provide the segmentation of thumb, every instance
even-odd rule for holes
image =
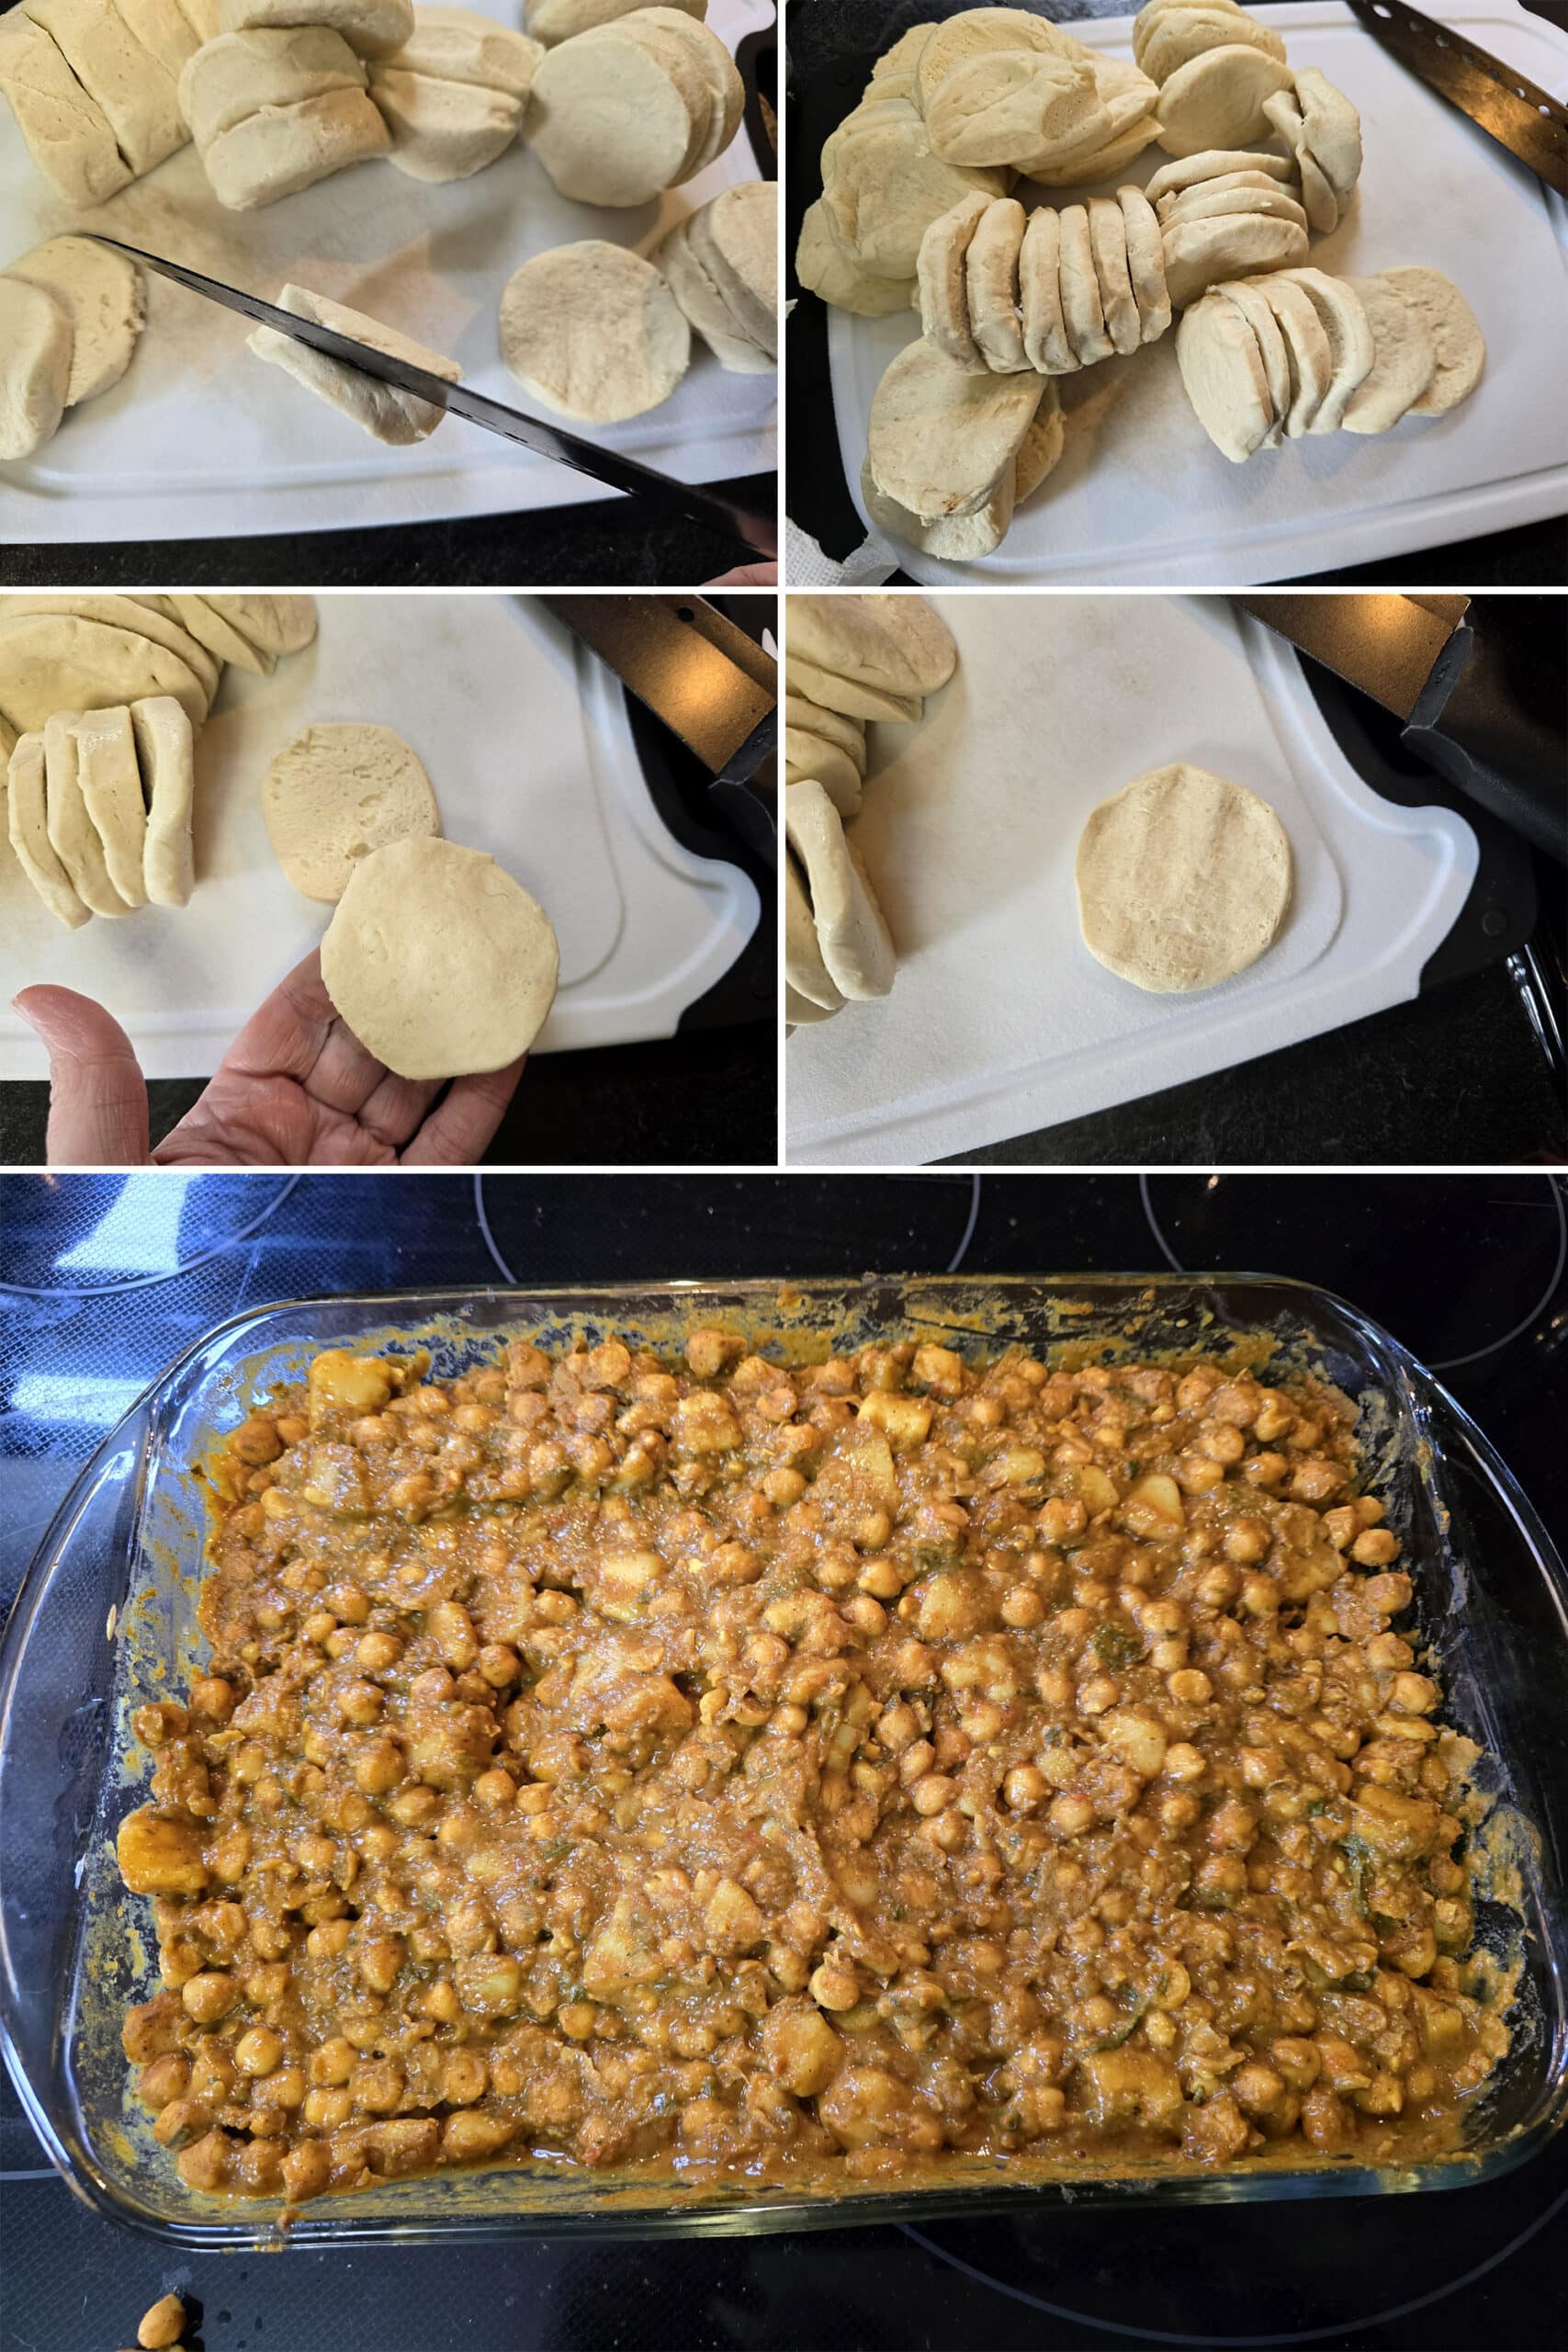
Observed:
[[[12,1001],[15,1008],[42,1040],[50,1058],[51,1097],[47,1143],[48,1164],[100,1167],[148,1165],[151,1160],[146,1085],[129,1038],[108,1012],[91,999],[59,986],[36,986],[23,990]]]

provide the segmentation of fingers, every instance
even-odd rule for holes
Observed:
[[[457,1079],[444,1100],[428,1117],[401,1154],[402,1165],[469,1165],[477,1162],[491,1141],[513,1097],[526,1063],[526,1055],[499,1071]]]
[[[58,986],[39,986],[22,990],[13,1001],[16,1009],[43,1041],[50,1057],[51,1098],[47,1148],[50,1166],[137,1166],[151,1162],[146,1086],[129,1039],[113,1017],[91,999]]]
[[[750,586],[776,586],[778,578],[778,567],[775,561],[737,567],[704,583],[706,588],[722,588]]]

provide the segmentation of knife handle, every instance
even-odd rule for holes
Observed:
[[[776,797],[773,787],[756,779],[739,779],[722,775],[709,786],[707,797],[722,821],[734,830],[772,873],[778,869],[778,827]]]
[[[1402,739],[1424,762],[1555,860],[1568,865],[1568,743],[1561,734],[1522,714],[1508,685],[1495,645],[1465,624],[1453,631],[1416,705]]]

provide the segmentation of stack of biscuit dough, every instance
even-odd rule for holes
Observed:
[[[183,907],[191,894],[195,736],[210,708],[228,661],[261,675],[312,640],[317,620],[311,599],[282,596],[96,596],[71,593],[0,598],[0,753],[7,762],[7,833],[21,868],[52,916],[70,928],[152,905]]]
[[[412,0],[220,0],[221,34],[195,51],[179,76],[179,101],[214,193],[226,209],[246,210],[272,204],[357,163],[389,153],[391,135],[368,93],[368,59],[394,53],[415,30]]]
[[[591,26],[549,48],[531,82],[525,134],[558,192],[575,200],[618,209],[641,205],[696,175],[728,148],[740,126],[745,87],[727,49],[702,21],[678,7],[651,5]]]
[[[1280,35],[1231,0],[1150,0],[1134,21],[1133,66],[1086,51],[1069,33],[1013,8],[978,8],[911,28],[876,64],[863,97],[823,147],[823,194],[806,214],[795,261],[800,280],[831,304],[874,317],[914,305],[922,334],[889,363],[873,400],[861,488],[870,520],[928,554],[964,562],[995,551],[1021,500],[1052,469],[1064,447],[1063,419],[1053,381],[1160,341],[1179,316],[1179,372],[1200,423],[1233,459],[1307,433],[1383,431],[1402,416],[1439,414],[1474,389],[1485,349],[1464,299],[1439,272],[1408,266],[1346,279],[1310,267],[1311,236],[1336,227],[1362,170],[1358,111],[1315,68],[1291,69]],[[1054,187],[1111,179],[1154,141],[1170,158],[1146,180],[1071,203],[1025,206],[1028,179]]]
[[[925,697],[946,684],[957,664],[957,647],[943,620],[918,596],[797,595],[789,599],[785,662],[785,1021],[794,1026],[829,1018],[849,1001],[886,996],[893,986],[897,955],[872,881],[846,826],[861,809],[868,722],[912,723],[922,716]]]
[[[369,92],[391,139],[390,162],[409,176],[441,184],[470,176],[506,153],[521,132],[526,98],[544,51],[541,43],[463,7],[413,7],[414,30],[393,54],[368,60]]]

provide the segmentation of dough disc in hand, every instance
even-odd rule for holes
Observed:
[[[1255,963],[1275,940],[1292,891],[1289,837],[1274,810],[1246,787],[1181,763],[1141,775],[1092,812],[1080,837],[1076,865],[1079,917],[1084,942],[1098,961],[1137,987],[1155,992],[1186,992],[1216,985]]]
[[[398,841],[359,863],[332,920],[321,946],[321,978],[333,1003],[363,1046],[397,1075],[411,1080],[437,1080],[503,1069],[530,1048],[548,1013],[558,978],[558,949],[553,927],[541,906],[488,855],[436,838]]]

